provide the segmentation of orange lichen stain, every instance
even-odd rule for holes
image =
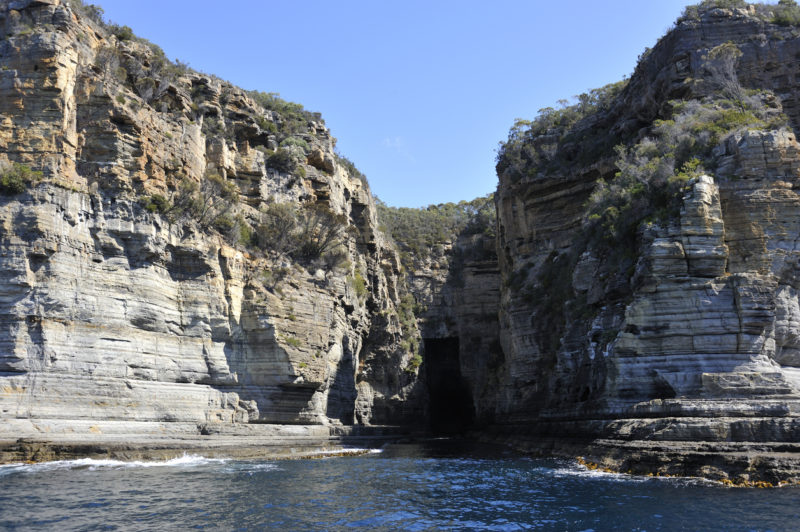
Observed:
[[[730,487],[736,487],[757,488],[761,489],[766,488],[772,488],[776,487],[773,483],[765,481],[753,481],[741,479],[734,480],[728,479],[723,479],[719,481],[724,485]]]
[[[583,466],[590,470],[596,470],[608,473],[616,473],[618,472],[606,467],[604,467],[596,463],[587,461],[582,457],[577,457],[578,464]]]
[[[89,430],[89,432],[96,434],[100,434],[102,433],[99,427],[95,426],[90,426],[88,430]]]
[[[722,479],[717,481],[728,487],[747,488],[755,488],[759,489],[770,488],[792,485],[800,485],[800,480],[795,480],[781,481],[776,484],[766,481],[759,480],[753,481],[742,479],[730,480],[732,479]],[[604,467],[599,464],[585,460],[582,456],[575,458],[579,465],[583,466],[589,470],[611,473],[620,473],[620,471],[615,471],[607,467]],[[657,471],[654,472],[648,472],[644,475],[651,478],[679,478],[681,475],[673,475]],[[627,474],[633,474],[632,470],[628,469]]]

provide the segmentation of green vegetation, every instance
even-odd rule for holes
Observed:
[[[703,12],[718,8],[725,9],[739,9],[746,8],[749,3],[745,0],[704,0],[699,3],[694,5],[690,5],[686,7],[678,21],[680,22],[684,20],[699,20],[700,16]]]
[[[239,199],[239,191],[236,186],[216,173],[207,172],[199,183],[186,178],[179,183],[177,191],[173,196],[170,212],[181,218],[190,218],[197,222],[204,229],[212,227],[223,229],[229,228],[231,224],[230,216],[238,205]]]
[[[356,270],[353,276],[349,280],[350,284],[359,300],[365,300],[369,293],[366,280],[363,276],[359,270]]]
[[[558,169],[574,162],[570,158],[569,150],[562,149],[567,144],[580,144],[580,158],[589,160],[609,147],[610,137],[604,129],[595,126],[582,129],[576,127],[586,116],[595,115],[609,108],[616,97],[626,86],[627,81],[620,81],[576,96],[577,102],[571,105],[567,100],[559,101],[560,109],[549,107],[539,110],[539,115],[533,120],[517,119],[510,131],[508,139],[500,144],[497,154],[496,163],[497,174],[502,179],[511,182],[534,177],[541,171]]]
[[[422,312],[412,294],[407,293],[401,297],[399,306],[397,308],[398,317],[402,331],[402,337],[401,346],[405,352],[411,353],[417,358],[419,355],[419,336],[416,319],[416,314]]]
[[[169,200],[160,194],[154,194],[145,199],[143,206],[147,211],[152,213],[167,214],[171,208],[171,204]]]
[[[800,26],[800,7],[795,0],[779,0],[777,4],[757,3],[749,3],[744,0],[704,0],[697,4],[686,7],[678,22],[691,21],[698,21],[703,13],[710,10],[719,8],[724,9],[744,9],[751,5],[755,7],[755,15],[763,21],[783,26]]]
[[[314,203],[306,204],[299,208],[290,203],[273,203],[262,213],[260,222],[256,227],[248,244],[252,247],[279,257],[289,257],[307,264],[312,264],[321,261],[329,270],[337,267],[345,261],[346,254],[340,249],[348,227],[346,217],[333,212],[325,205]]]
[[[239,202],[239,190],[236,186],[219,175],[212,172],[207,172],[199,183],[188,178],[184,178],[178,183],[177,188],[171,195],[169,199],[159,194],[155,194],[143,199],[142,204],[147,211],[163,215],[173,222],[193,220],[203,229],[213,228],[228,236],[235,236],[234,240],[242,233],[240,226],[243,220],[235,215]]]
[[[280,339],[287,345],[294,348],[299,348],[303,345],[301,340],[293,336],[281,335]],[[302,362],[300,367],[306,367],[302,366]]]
[[[496,217],[493,194],[470,201],[432,205],[420,209],[390,207],[376,199],[381,228],[390,235],[400,249],[403,265],[408,269],[413,269],[413,262],[429,258],[433,248],[454,242],[461,233],[474,234],[483,233],[493,238],[495,233]]]
[[[77,0],[72,0],[70,4],[76,12],[93,21],[117,39],[99,50],[95,58],[95,66],[101,71],[105,82],[114,79],[126,85],[134,91],[147,103],[154,102],[166,93],[170,85],[189,70],[188,65],[179,61],[172,62],[167,58],[163,49],[146,39],[136,36],[130,27],[109,22],[103,19],[104,12],[100,7]],[[144,50],[128,43],[137,43],[145,46]]]
[[[284,100],[280,97],[278,93],[266,93],[258,91],[249,91],[248,94],[253,100],[266,110],[277,112],[280,116],[281,120],[275,127],[278,134],[278,140],[281,141],[289,137],[307,133],[309,122],[325,123],[320,113],[307,111],[302,105]]]
[[[276,267],[278,268],[264,269],[261,273],[261,282],[265,288],[275,289],[280,282],[288,275],[290,269],[288,268]]]
[[[498,152],[497,169],[501,181],[512,183],[522,180],[555,179],[565,175],[585,175],[587,167],[606,168],[613,164],[616,170],[598,179],[584,206],[582,226],[569,249],[554,250],[545,258],[521,264],[504,281],[510,293],[535,305],[537,312],[532,322],[543,353],[557,353],[564,331],[566,315],[589,324],[599,310],[598,304],[587,303],[587,296],[575,293],[572,280],[574,270],[582,254],[587,250],[598,263],[597,278],[607,292],[604,302],[625,300],[631,296],[632,279],[648,227],[672,225],[678,218],[682,199],[691,180],[704,173],[716,173],[719,180],[731,176],[719,175],[720,156],[726,152],[720,148],[732,136],[748,130],[772,130],[785,127],[788,122],[773,94],[745,89],[737,79],[737,65],[742,53],[736,44],[727,42],[710,49],[703,58],[702,68],[695,69],[695,78],[688,80],[689,98],[684,101],[663,102],[659,107],[660,119],[625,134],[609,129],[628,117],[620,105],[624,85],[612,85],[559,110],[545,109],[532,121],[518,120]],[[696,7],[700,11],[717,7],[742,7],[744,2],[707,1]],[[785,2],[771,7],[769,13],[782,12],[786,18],[797,9],[795,2]],[[608,343],[617,335],[615,331],[603,336],[602,343]],[[767,13],[757,6],[755,13]],[[599,139],[598,132],[608,137]]]
[[[297,160],[290,151],[283,148],[279,148],[267,158],[266,164],[268,168],[271,168],[283,173],[290,173],[294,172],[298,164]]]
[[[412,373],[416,372],[421,365],[423,361],[422,357],[419,353],[415,353],[410,360],[409,363],[405,369],[408,373]]]
[[[70,5],[74,10],[92,20],[96,23],[105,26],[104,17],[104,10],[99,6],[92,4],[85,3],[81,0],[71,0]]]
[[[308,154],[311,150],[309,144],[304,140],[300,138],[294,137],[288,137],[281,141],[280,146],[281,148],[295,146],[301,149],[304,154]]]
[[[14,163],[0,171],[0,193],[7,195],[13,195],[22,193],[31,185],[39,181],[43,175],[41,171],[34,171],[29,166],[19,163]]]
[[[586,225],[593,242],[605,241],[612,246],[631,246],[635,244],[638,228],[642,222],[663,222],[677,215],[684,186],[691,178],[715,167],[715,160],[712,151],[725,137],[743,129],[773,129],[785,126],[786,118],[765,106],[761,94],[754,94],[739,102],[723,99],[692,100],[687,102],[672,102],[673,114],[670,119],[656,121],[652,130],[653,136],[647,137],[630,148],[621,145],[616,147],[618,171],[610,182],[599,180],[587,206]]]
[[[800,26],[800,7],[795,0],[779,0],[778,4],[773,7],[773,13],[771,21],[773,23],[784,26]]]

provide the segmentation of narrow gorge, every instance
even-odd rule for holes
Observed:
[[[105,20],[89,5],[61,0],[1,0],[0,19],[0,460],[40,460],[84,454],[130,457],[192,449],[213,453],[258,454],[265,445],[292,449],[421,434],[462,435],[546,455],[581,457],[588,466],[639,474],[701,476],[741,485],[800,482],[800,211],[800,8],[792,2],[769,5],[709,0],[690,8],[655,46],[643,53],[630,78],[579,96],[575,102],[516,123],[497,154],[498,188],[488,197],[419,209],[391,208],[374,198],[364,175],[336,150],[336,141],[320,115],[268,93],[249,91],[167,59],[159,47]]]

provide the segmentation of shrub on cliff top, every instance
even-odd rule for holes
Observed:
[[[302,105],[282,99],[278,93],[266,93],[258,91],[249,91],[248,94],[255,102],[265,109],[276,112],[280,117],[277,127],[277,135],[279,141],[291,136],[299,134],[308,133],[308,123],[314,121],[325,124],[320,113],[307,111]]]
[[[484,197],[457,203],[446,203],[420,208],[391,207],[376,198],[378,216],[382,230],[389,234],[401,250],[401,259],[406,269],[414,269],[414,263],[428,258],[434,248],[453,243],[462,232],[473,234],[483,233],[490,237],[494,235],[496,217],[493,194]]]
[[[773,9],[771,22],[779,25],[788,26],[793,25],[795,26],[800,25],[800,7],[795,0],[779,0],[778,4]]]
[[[18,163],[14,163],[0,171],[0,193],[7,195],[15,195],[23,192],[32,184],[38,181],[42,178],[42,172],[32,170],[29,166]]]
[[[750,3],[744,0],[705,0],[697,4],[687,6],[677,22],[690,21],[698,21],[702,13],[714,9],[743,9],[751,6],[755,6],[755,16],[763,21],[785,26],[800,25],[800,7],[795,0],[779,0],[777,4],[771,4],[758,2]]]
[[[81,0],[71,0],[70,3],[71,7],[77,11],[101,26],[105,26],[104,15],[104,10],[99,6],[93,4],[85,3]]]
[[[526,177],[533,177],[542,169],[564,163],[556,159],[559,155],[559,146],[566,142],[581,143],[583,155],[590,156],[602,148],[611,136],[596,128],[589,128],[579,131],[573,131],[573,126],[586,117],[609,108],[616,97],[628,83],[626,79],[576,96],[577,102],[571,105],[567,100],[560,100],[558,109],[550,107],[540,109],[537,117],[533,120],[517,119],[511,129],[507,140],[499,145],[496,158],[496,169],[498,177],[514,182]]]

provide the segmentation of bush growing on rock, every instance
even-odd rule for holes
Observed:
[[[307,264],[322,260],[322,265],[329,269],[335,268],[346,259],[346,255],[339,249],[348,228],[346,216],[332,212],[329,207],[318,203],[305,204],[300,209],[289,203],[275,203],[268,206],[262,214],[260,223],[256,227],[251,240],[254,246],[279,258],[289,257]]]
[[[416,321],[416,317],[421,311],[413,295],[408,292],[401,297],[400,303],[397,308],[397,312],[402,332],[401,347],[408,353],[413,355],[411,364],[414,365],[414,360],[418,359],[418,363],[412,367],[412,371],[416,369],[422,361],[419,351],[419,332]]]
[[[40,180],[43,175],[41,171],[34,171],[29,166],[18,163],[15,163],[0,170],[0,193],[7,195],[15,195],[23,192],[32,184]]]
[[[686,102],[672,102],[673,114],[670,119],[656,121],[651,136],[630,147],[618,146],[616,162],[617,172],[611,181],[599,180],[587,206],[585,224],[592,242],[606,241],[617,246],[633,245],[639,225],[642,221],[663,222],[677,215],[684,186],[689,179],[715,167],[713,148],[717,146],[728,136],[743,129],[775,128],[784,125],[786,118],[763,103],[764,94],[750,95],[737,102],[726,99],[693,100]]]
[[[117,37],[120,41],[124,41],[133,40],[134,34],[131,28],[125,25],[111,25],[110,27],[111,33]]]
[[[154,194],[147,198],[144,203],[144,207],[147,211],[152,213],[167,214],[171,208],[171,204],[169,200],[160,194]]]
[[[202,228],[209,228],[214,226],[222,219],[232,213],[239,201],[239,192],[238,187],[214,172],[207,172],[199,183],[186,178],[180,182],[176,193],[173,197],[173,212],[180,217],[193,219]]]
[[[795,26],[800,25],[800,7],[795,0],[780,0],[774,8],[771,22],[779,25],[788,26]]]
[[[290,151],[284,148],[280,148],[268,157],[266,163],[268,168],[271,168],[283,173],[291,173],[297,168],[297,162]]]
[[[308,154],[311,150],[309,144],[304,140],[300,138],[294,137],[289,137],[280,142],[280,147],[285,147],[296,146],[302,150],[304,154]]]
[[[360,271],[356,270],[354,274],[349,281],[351,286],[356,294],[357,298],[360,300],[366,299],[369,292],[366,281]]]
[[[692,21],[699,21],[702,14],[713,9],[745,9],[750,5],[754,7],[756,16],[766,22],[784,26],[795,26],[800,25],[800,7],[795,0],[779,0],[777,4],[765,3],[756,3],[750,4],[745,0],[704,0],[697,4],[687,6],[677,22]]]
[[[100,25],[105,25],[104,18],[104,10],[100,7],[93,4],[85,3],[81,0],[71,0],[70,5],[77,11]]]
[[[307,133],[309,122],[313,121],[325,124],[320,113],[307,111],[302,105],[284,100],[276,93],[266,93],[258,91],[251,91],[247,93],[255,102],[268,111],[274,111],[280,115],[280,120],[276,127],[279,141],[294,135]]]
[[[298,238],[299,243],[297,258],[308,261],[319,259],[339,245],[347,227],[345,216],[333,212],[328,207],[318,203],[305,205],[300,220]]]
[[[148,212],[157,213],[165,216],[172,221],[184,221],[193,220],[203,229],[213,228],[237,240],[240,233],[239,227],[243,220],[235,215],[239,202],[239,187],[213,172],[208,172],[197,182],[187,177],[178,182],[177,189],[171,194],[169,199],[159,194],[154,194],[142,200],[142,205]]]

